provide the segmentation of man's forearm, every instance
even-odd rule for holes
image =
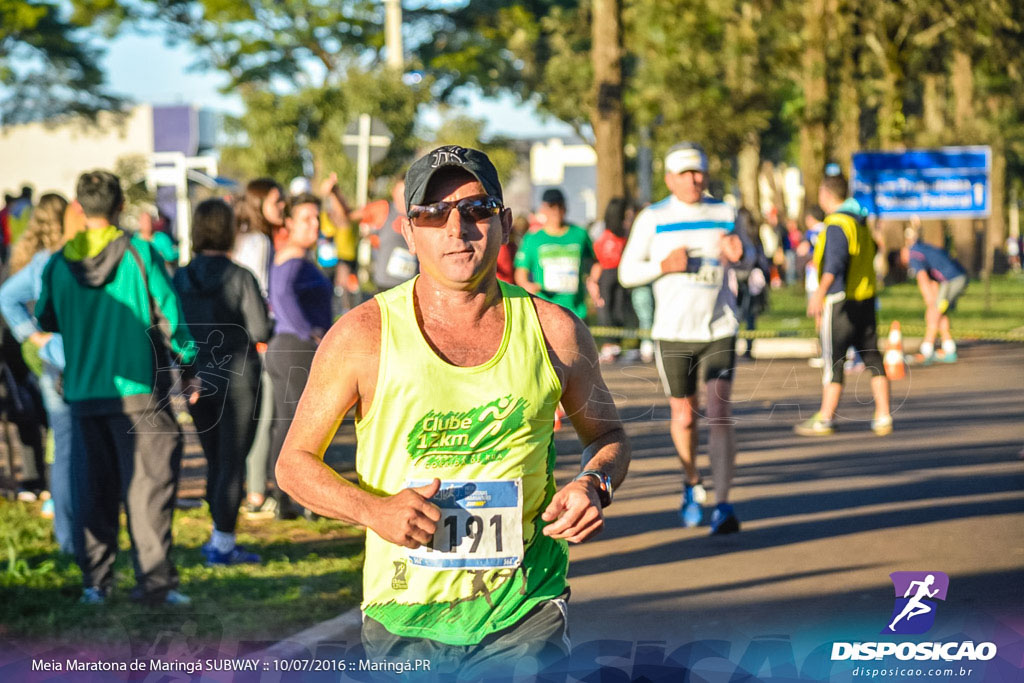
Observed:
[[[347,480],[314,455],[303,451],[293,451],[281,454],[276,471],[277,480],[283,491],[303,506],[323,516],[366,527],[372,527],[375,516],[376,505],[381,499]]]
[[[595,469],[603,472],[611,478],[613,486],[617,488],[624,480],[627,474],[631,456],[628,440],[623,427],[618,427],[600,436],[584,448],[582,460],[582,470],[588,470]]]
[[[835,274],[826,272],[821,277],[816,294],[822,301],[828,293],[828,291],[835,281]]]

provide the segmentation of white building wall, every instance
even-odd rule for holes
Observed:
[[[74,119],[56,126],[43,123],[31,123],[0,128],[0,190],[18,194],[22,185],[33,185],[36,197],[47,191],[57,191],[72,199],[78,176],[85,171],[97,169],[112,170],[120,157],[132,155],[150,155],[153,151],[153,121],[152,106],[140,105],[131,110],[122,119],[105,111],[99,114],[95,125],[85,119]]]

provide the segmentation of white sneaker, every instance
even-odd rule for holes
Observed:
[[[643,340],[640,345],[640,355],[642,362],[649,363],[654,361],[655,351],[655,345],[653,341],[649,340]]]
[[[614,362],[621,351],[621,347],[619,345],[611,344],[607,344],[602,347],[599,356],[599,362],[602,364],[609,364]]]
[[[873,418],[871,422],[871,428],[874,433],[879,436],[885,436],[892,433],[893,429],[893,420],[891,415],[887,415],[885,416]]]

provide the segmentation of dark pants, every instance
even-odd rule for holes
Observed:
[[[225,376],[202,373],[199,376],[203,384],[201,398],[189,408],[207,463],[207,485],[206,498],[209,504],[215,528],[219,531],[233,533],[236,527],[238,511],[243,497],[246,458],[255,436],[257,424],[256,407],[260,370],[257,362],[247,366],[244,373]]]
[[[271,445],[269,463],[269,474],[276,487],[276,464],[292,421],[295,415],[299,399],[306,385],[316,346],[311,340],[305,340],[290,334],[281,334],[273,337],[269,343],[265,361],[273,384],[274,400],[274,419],[271,431]],[[290,502],[278,489],[278,495],[283,509]]]
[[[407,638],[395,635],[374,619],[364,616],[361,636],[366,655],[370,659],[414,661],[420,659],[431,662],[431,675],[456,673],[459,679],[471,680],[498,675],[508,676],[514,671],[518,677],[530,677],[569,653],[569,644],[566,605],[567,595],[558,599],[542,602],[515,625],[490,635],[477,645],[457,646],[420,638]]]
[[[171,526],[182,454],[182,442],[179,427],[169,407],[161,410],[130,414],[74,415],[85,448],[73,450],[74,463],[73,474],[83,485],[81,501],[84,524],[84,554],[79,560],[85,586],[109,590],[114,584],[113,566],[116,557],[120,502],[125,504],[132,557],[138,589],[144,599],[159,601],[178,584],[177,572],[170,559],[172,540]]]

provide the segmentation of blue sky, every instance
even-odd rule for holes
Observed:
[[[239,97],[221,95],[217,89],[226,83],[226,77],[216,72],[197,72],[189,69],[196,57],[189,46],[168,47],[158,36],[123,35],[110,42],[105,59],[108,82],[113,90],[143,103],[160,104],[192,104],[234,114],[243,112]],[[553,119],[543,120],[530,105],[519,105],[512,96],[495,99],[486,99],[469,92],[470,115],[487,120],[485,135],[502,134],[515,137],[529,137],[573,135],[571,127]],[[420,124],[434,128],[440,121],[440,112],[432,107],[422,110]]]

